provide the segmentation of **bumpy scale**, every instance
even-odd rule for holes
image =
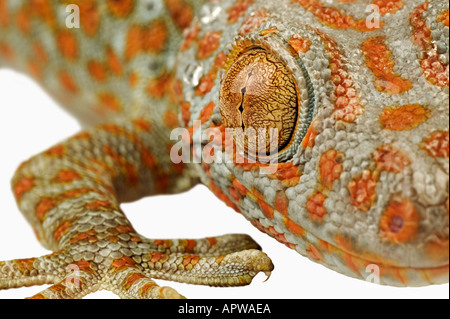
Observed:
[[[448,282],[449,202],[449,126],[448,5],[447,1],[360,0],[335,1],[305,0],[196,0],[79,0],[74,7],[71,0],[0,0],[0,65],[29,74],[88,129],[21,164],[11,183],[19,207],[34,229],[40,242],[55,253],[41,257],[0,262],[0,289],[49,283],[53,285],[32,298],[76,298],[103,288],[127,298],[174,298],[183,297],[171,288],[158,286],[152,278],[216,286],[248,285],[258,272],[271,273],[273,263],[247,235],[229,235],[206,239],[150,240],[137,234],[118,205],[147,196],[183,192],[201,182],[254,225],[287,246],[325,266],[349,276],[363,279],[367,265],[376,264],[380,269],[380,283],[398,286],[416,286]],[[248,157],[249,140],[241,140],[239,136],[201,140],[205,152],[192,151],[197,160],[208,153],[208,162],[175,164],[169,156],[175,141],[170,141],[170,132],[181,125],[193,134],[199,129],[225,133],[229,128],[280,129],[278,153],[269,155],[270,162]],[[78,12],[81,18],[79,28],[73,26]]]

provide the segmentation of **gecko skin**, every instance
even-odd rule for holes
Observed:
[[[259,229],[302,255],[343,274],[364,280],[368,269],[379,268],[380,283],[397,286],[420,286],[448,282],[449,228],[449,101],[448,2],[415,0],[332,1],[318,0],[96,0],[0,0],[0,64],[28,74],[80,121],[86,130],[22,163],[11,181],[18,206],[31,224],[40,242],[54,253],[41,257],[0,262],[0,289],[43,284],[53,284],[32,298],[77,298],[103,288],[126,298],[181,298],[172,288],[157,286],[153,278],[216,286],[248,285],[258,272],[271,273],[273,263],[247,235],[228,235],[205,239],[151,240],[137,234],[118,205],[147,196],[184,192],[200,182]],[[278,152],[268,155],[279,163],[269,165],[261,156],[250,162],[250,141],[224,135],[210,143],[208,137],[191,149],[191,164],[171,160],[170,153],[179,140],[169,138],[173,129],[182,127],[192,135],[183,141],[195,144],[195,132],[210,130],[224,134],[230,128],[280,128]],[[76,10],[69,5],[76,4],[80,15],[80,28],[68,28],[65,22]],[[211,161],[199,161],[203,150]]]

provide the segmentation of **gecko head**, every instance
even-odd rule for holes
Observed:
[[[274,3],[248,10],[243,22],[222,33],[220,42],[208,65],[220,64],[214,83],[204,95],[201,91],[212,78],[206,73],[195,86],[185,86],[191,109],[191,121],[201,118],[202,128],[216,129],[222,137],[217,139],[214,133],[204,141],[208,155],[214,159],[201,164],[203,181],[227,204],[243,214],[255,226],[300,253],[330,268],[356,278],[366,279],[374,268],[379,269],[380,283],[394,285],[422,285],[448,281],[449,191],[448,85],[428,79],[416,56],[428,57],[420,46],[414,43],[410,28],[411,7],[397,18],[401,25],[396,32],[388,28],[374,36],[359,32],[324,27],[291,2],[281,16]],[[394,53],[408,47],[402,61],[394,58]],[[443,72],[448,72],[448,60],[442,58]]]

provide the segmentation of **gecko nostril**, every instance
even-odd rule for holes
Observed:
[[[419,229],[420,217],[415,205],[409,200],[398,195],[393,195],[390,200],[380,219],[380,223],[379,225],[381,238],[386,239],[392,243],[396,244],[408,242],[414,239]]]
[[[393,216],[389,223],[389,228],[392,233],[397,234],[403,228],[404,222],[402,217],[397,215]]]

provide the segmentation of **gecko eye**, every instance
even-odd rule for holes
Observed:
[[[299,95],[296,82],[291,72],[282,61],[266,49],[258,47],[253,47],[240,54],[230,66],[221,83],[219,99],[219,107],[225,126],[232,129],[235,142],[238,148],[245,151],[247,155],[259,160],[278,154],[289,148],[295,132],[299,114]]]

